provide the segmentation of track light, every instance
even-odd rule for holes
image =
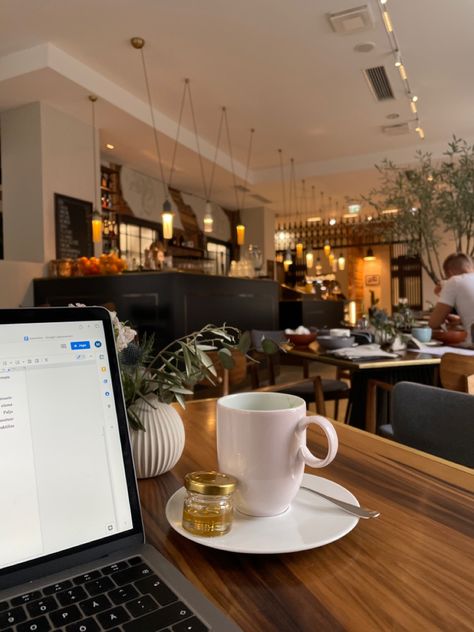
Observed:
[[[385,8],[382,13],[383,19],[386,29],[388,33],[392,33],[393,32],[393,28],[390,17],[387,10]]]
[[[399,68],[402,64],[401,56],[399,50],[396,50],[395,53],[395,67]]]
[[[422,127],[421,126],[417,126],[419,127],[416,127],[416,131],[419,135],[420,139],[424,139],[425,137],[424,131]]]
[[[404,63],[400,63],[398,67],[400,75],[403,81],[406,81],[407,79],[407,75],[406,70],[403,64]]]
[[[415,114],[417,113],[417,109],[416,102],[410,101],[410,105],[411,111]]]

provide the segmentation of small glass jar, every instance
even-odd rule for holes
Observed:
[[[229,532],[232,526],[233,514],[233,495],[237,482],[235,478],[229,475],[213,471],[209,472],[199,471],[186,474],[184,482],[187,494],[184,501],[182,522],[183,528],[195,535],[207,537],[221,536]]]

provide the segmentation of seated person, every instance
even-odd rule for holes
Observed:
[[[467,337],[466,342],[472,343],[471,328],[474,323],[474,263],[471,257],[462,253],[456,253],[448,256],[442,265],[447,280],[443,284],[436,292],[440,297],[430,317],[429,322],[430,327],[435,328],[446,322],[452,326],[460,324],[467,330]],[[458,315],[451,314],[454,307]]]

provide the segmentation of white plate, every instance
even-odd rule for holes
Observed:
[[[227,535],[208,538],[194,535],[182,528],[182,511],[186,490],[182,486],[169,500],[166,507],[166,516],[171,527],[186,538],[198,543],[213,548],[233,552],[257,554],[274,554],[300,551],[310,549],[328,544],[346,535],[357,525],[358,519],[340,509],[333,504],[304,489],[299,490],[289,509],[283,514],[273,517],[250,517],[235,511],[232,529]],[[316,490],[344,501],[359,505],[355,496],[342,486],[321,477],[305,474],[302,484]]]

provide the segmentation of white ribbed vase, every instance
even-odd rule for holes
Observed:
[[[184,425],[177,411],[171,405],[160,402],[154,397],[151,405],[140,398],[133,406],[133,410],[143,423],[145,431],[131,429],[131,442],[137,478],[150,478],[169,471],[178,461],[184,449],[185,438]]]

